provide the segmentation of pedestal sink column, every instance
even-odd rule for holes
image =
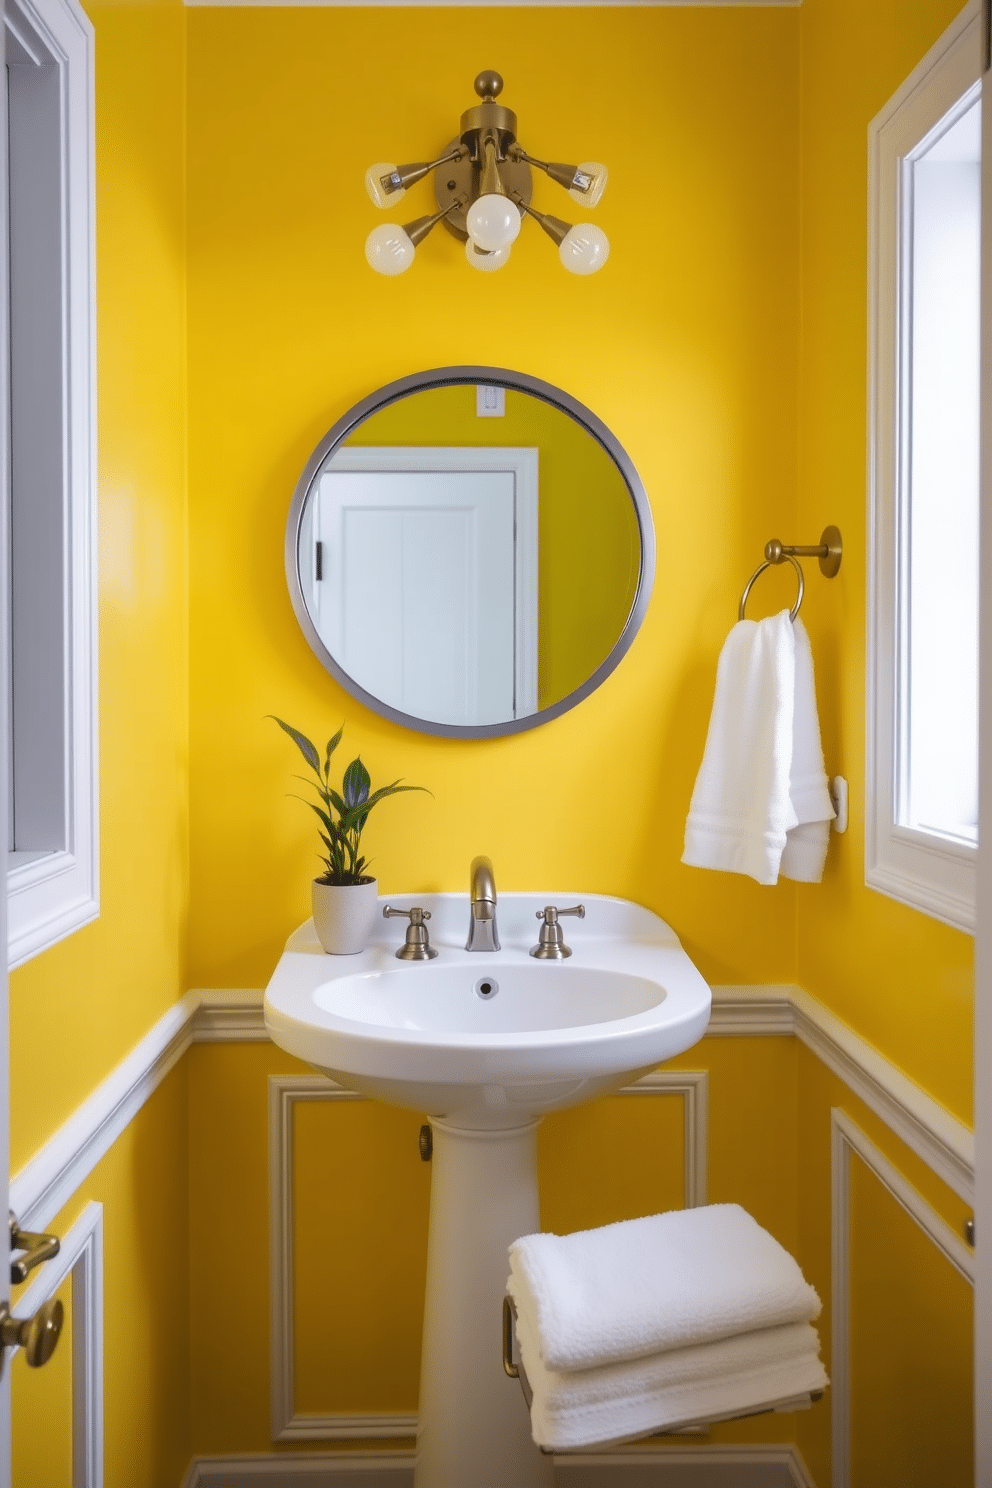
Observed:
[[[535,1136],[538,1121],[507,1130],[465,1130],[435,1119],[426,1300],[422,1355],[415,1488],[552,1488],[553,1463],[531,1440],[529,1416],[519,1383],[505,1376],[501,1359],[501,1312],[508,1270],[507,1247],[513,1240],[539,1229]]]

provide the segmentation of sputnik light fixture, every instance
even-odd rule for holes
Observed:
[[[481,101],[461,115],[461,131],[433,161],[402,165],[379,161],[366,172],[366,186],[373,204],[384,209],[402,200],[408,188],[433,172],[438,211],[400,226],[385,224],[373,229],[364,245],[367,261],[375,271],[389,276],[402,273],[412,265],[416,247],[439,221],[464,244],[468,262],[479,271],[492,272],[506,264],[525,215],[536,221],[558,246],[560,262],[569,272],[584,275],[599,271],[609,256],[609,242],[602,230],[589,223],[572,224],[532,208],[532,166],[543,171],[581,205],[591,208],[598,204],[607,183],[607,166],[591,161],[576,166],[538,160],[527,153],[517,140],[517,115],[496,101],[504,86],[500,74],[487,69],[475,78],[474,88]]]

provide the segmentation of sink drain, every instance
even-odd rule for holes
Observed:
[[[478,980],[475,985],[474,990],[477,996],[484,1000],[488,1000],[495,996],[499,990],[498,983],[493,977],[483,977]]]

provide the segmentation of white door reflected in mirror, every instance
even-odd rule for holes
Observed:
[[[365,448],[340,451],[320,479],[312,509],[310,588],[306,601],[321,639],[353,679],[370,694],[402,712],[448,724],[470,726],[530,715],[537,709],[537,540],[538,453],[537,449]]]

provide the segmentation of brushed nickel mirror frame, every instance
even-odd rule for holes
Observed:
[[[653,585],[656,557],[654,527],[645,489],[628,455],[607,426],[583,404],[555,386],[524,373],[488,366],[451,366],[413,374],[385,385],[353,406],[332,427],[312,452],[294,490],[287,521],[284,554],[287,583],[293,609],[307,642],[323,666],[347,693],[378,715],[411,730],[438,737],[490,740],[523,732],[562,716],[592,694],[620,663],[641,626]],[[299,541],[304,512],[315,481],[330,454],[370,415],[416,392],[457,385],[495,386],[534,396],[578,422],[604,449],[621,473],[635,511],[641,548],[637,589],[624,628],[607,657],[581,686],[551,705],[520,718],[482,725],[453,725],[414,717],[374,697],[345,672],[328,650],[317,631],[306,605],[299,567]]]

